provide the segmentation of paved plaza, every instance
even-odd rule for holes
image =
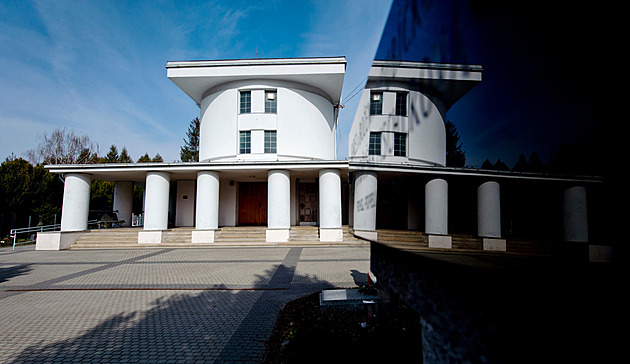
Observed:
[[[169,362],[259,362],[263,357],[265,345],[281,307],[290,300],[325,288],[352,287],[366,283],[369,263],[369,247],[307,247],[195,248],[57,251],[35,251],[33,245],[0,250],[0,363],[48,362]]]

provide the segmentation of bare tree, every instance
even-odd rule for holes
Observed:
[[[36,165],[41,163],[46,164],[71,164],[90,163],[85,160],[85,155],[90,156],[94,154],[98,154],[98,145],[91,141],[90,137],[71,131],[67,131],[66,128],[56,128],[50,135],[45,132],[39,137],[40,141],[36,148],[29,150],[25,153],[26,158]]]

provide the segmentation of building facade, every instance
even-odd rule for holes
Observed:
[[[144,224],[138,231],[138,243],[161,243],[166,230],[173,227],[192,227],[191,244],[212,244],[221,227],[251,225],[266,226],[266,243],[287,242],[293,226],[314,225],[318,227],[320,241],[343,242],[343,225],[349,225],[356,236],[378,241],[378,229],[418,230],[426,235],[430,247],[450,248],[452,233],[470,234],[484,239],[484,249],[506,250],[505,236],[525,231],[566,241],[589,242],[586,190],[596,188],[601,181],[595,178],[564,177],[445,167],[446,145],[445,116],[450,107],[482,80],[481,66],[374,60],[349,135],[349,161],[338,160],[335,153],[336,123],[346,65],[345,57],[261,59],[167,62],[167,77],[200,107],[200,162],[47,166],[51,172],[62,174],[65,181],[61,232],[38,235],[37,249],[62,249],[88,228],[90,180],[101,179],[115,182],[114,209],[120,219],[130,223],[134,185],[144,186]]]

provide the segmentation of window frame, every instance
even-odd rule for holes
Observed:
[[[239,92],[239,114],[250,114],[251,112],[251,90],[243,90]]]
[[[408,92],[396,92],[396,94],[395,115],[400,116],[408,116]],[[400,105],[403,103],[404,101],[404,105]]]
[[[370,132],[369,134],[368,149],[368,155],[381,155],[382,150],[381,145],[382,147],[382,132]]]
[[[394,156],[407,157],[407,133],[394,132]]]
[[[267,114],[277,114],[277,101],[278,95],[277,90],[265,90],[265,111],[263,111]],[[269,100],[268,95],[271,94],[272,92],[274,96],[273,100]]]
[[[370,115],[382,115],[383,111],[383,92],[381,91],[371,91],[370,94],[370,102],[369,109]],[[379,101],[374,101],[374,97],[375,95],[379,95]]]
[[[264,133],[264,153],[273,154],[277,153],[277,131],[275,130],[265,130]]]
[[[251,154],[251,131],[247,130],[249,131],[240,131],[239,134],[239,154]]]

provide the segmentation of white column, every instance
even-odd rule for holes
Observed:
[[[199,171],[197,175],[196,211],[195,228],[192,233],[192,243],[213,243],[215,240],[215,232],[218,228],[219,212],[219,190],[220,188],[219,173],[212,171]]]
[[[354,187],[354,210],[353,214],[354,220],[354,234],[369,240],[377,240],[376,221],[377,190],[378,184],[377,173],[366,171],[357,171],[355,176]]]
[[[319,202],[320,224],[320,241],[343,241],[341,195],[341,179],[339,170],[335,169],[324,169],[319,171]]]
[[[170,181],[170,174],[167,172],[148,172],[146,178],[146,194],[144,224],[144,230],[139,232],[139,243],[160,243],[162,240],[162,231],[168,228],[169,189]]]
[[[496,182],[490,181],[482,184],[478,187],[477,194],[477,207],[478,235],[483,238],[483,246],[484,250],[491,250],[506,251],[506,241],[501,238],[501,217],[500,194],[500,185]]]
[[[446,181],[442,179],[435,179],[428,182],[425,186],[425,232],[428,236],[429,243],[429,247],[452,248],[451,237],[447,236],[448,230],[448,185]]]
[[[266,234],[266,242],[285,242],[289,240],[290,222],[290,173],[286,170],[272,170],[268,172],[268,224]]]
[[[588,242],[588,231],[587,210],[586,191],[584,187],[578,186],[564,190],[563,206],[564,240],[568,242]]]
[[[61,221],[61,231],[80,231],[87,230],[87,224],[89,211],[91,175],[75,173],[66,175],[64,181],[64,190]]]
[[[124,220],[124,223],[120,224],[123,226],[131,226],[132,213],[133,205],[133,198],[134,182],[115,182],[114,188],[114,192],[113,209],[116,213],[119,220]]]

